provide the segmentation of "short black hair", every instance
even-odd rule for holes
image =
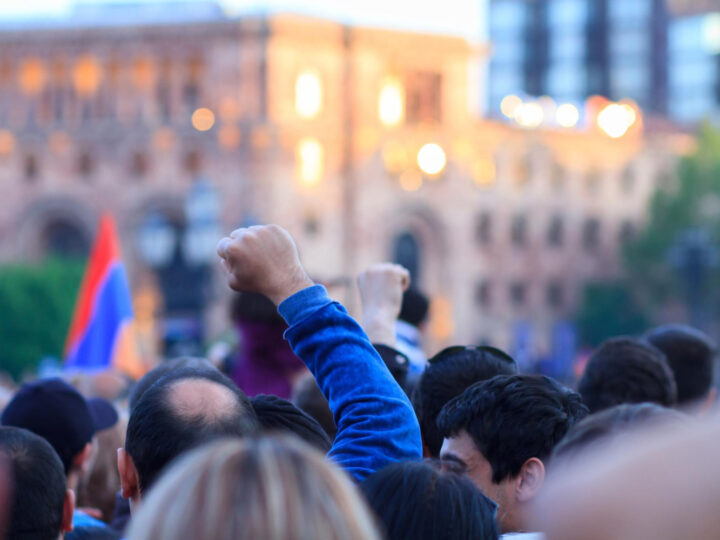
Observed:
[[[205,369],[216,369],[209,360],[199,357],[179,357],[162,362],[138,380],[132,388],[130,394],[128,407],[131,412],[139,400],[146,391],[156,382],[163,377],[172,373],[186,368]]]
[[[164,468],[176,457],[188,450],[215,438],[236,436],[242,437],[254,434],[258,427],[258,421],[251,403],[247,396],[228,378],[215,369],[203,369],[185,368],[160,379],[151,386],[142,396],[131,411],[126,436],[126,450],[130,455],[137,470],[140,490],[144,491],[150,488]],[[170,391],[177,382],[190,379],[211,381],[227,388],[237,398],[232,414],[214,417],[205,415],[186,419],[172,409],[170,401]]]
[[[690,326],[677,324],[659,326],[645,334],[645,339],[652,345],[664,353],[667,362],[674,376],[677,387],[677,404],[685,404],[700,400],[707,396],[714,382],[716,363],[715,356],[717,348],[716,344],[708,335]]]
[[[398,318],[414,326],[418,327],[426,320],[428,313],[430,304],[426,295],[414,288],[409,288],[404,292],[402,300],[401,309]]]
[[[544,461],[548,459],[553,449],[573,425],[587,415],[588,410],[577,393],[563,386],[549,377],[536,375],[500,375],[473,385],[451,401],[443,408],[438,418],[438,426],[445,437],[451,437],[464,430],[469,434],[477,448],[491,465],[493,473],[492,480],[497,484],[508,478],[516,477],[527,460],[534,457]]]
[[[12,427],[0,427],[0,454],[9,468],[12,483],[9,518],[4,530],[0,526],[0,537],[16,540],[56,540],[61,533],[66,486],[66,479],[62,461],[49,443],[44,439],[24,429]]]
[[[438,457],[444,438],[437,426],[437,417],[444,405],[474,383],[492,378],[497,375],[509,375],[517,373],[518,367],[515,361],[508,355],[498,349],[484,346],[482,347],[453,347],[445,349],[431,358],[412,396],[413,405],[420,424],[423,440],[427,449],[431,456]]]
[[[573,426],[562,440],[555,448],[552,455],[552,461],[561,458],[566,458],[576,454],[600,441],[606,441],[632,431],[639,427],[657,422],[671,422],[677,424],[684,424],[687,420],[687,416],[675,410],[666,408],[652,403],[618,405],[588,416]]]
[[[329,403],[322,393],[322,392],[313,376],[307,376],[302,378],[295,388],[292,400],[295,405],[303,411],[319,422],[332,441],[335,437],[337,432],[337,428],[334,422],[333,414],[329,407]]]
[[[606,340],[592,354],[578,385],[578,390],[589,409],[593,413],[619,404],[649,402],[669,407],[677,402],[677,387],[672,373],[662,352],[649,344],[640,340],[628,337],[619,337]]]
[[[330,438],[317,421],[309,415],[285,399],[270,395],[259,395],[251,398],[251,401],[262,431],[268,433],[274,432],[289,433],[296,435],[324,454],[328,453],[332,445]]]
[[[417,540],[459,539],[494,540],[498,538],[498,527],[495,517],[497,506],[488,498],[462,473],[442,468],[436,461],[394,463],[371,475],[361,484],[360,488],[379,520],[388,540],[412,539]]]

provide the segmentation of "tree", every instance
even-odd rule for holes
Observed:
[[[18,378],[26,371],[34,369],[42,358],[48,356],[62,358],[65,341],[71,318],[75,300],[83,272],[83,265],[80,261],[50,260],[38,265],[12,265],[0,267],[0,344],[0,371],[5,371]]]
[[[612,282],[588,284],[584,290],[582,306],[576,318],[577,325],[581,343],[586,346],[596,347],[605,340],[611,337],[623,335],[635,335],[644,332],[648,327],[649,321],[647,315],[636,305],[627,282]]]

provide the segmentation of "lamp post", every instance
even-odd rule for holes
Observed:
[[[201,354],[204,335],[203,313],[210,296],[211,286],[211,264],[215,259],[215,245],[221,235],[220,202],[217,192],[211,182],[204,179],[197,179],[186,193],[181,220],[171,221],[165,214],[157,211],[149,214],[141,226],[137,240],[138,251],[143,261],[156,272],[163,296],[165,308],[163,331],[166,356]]]

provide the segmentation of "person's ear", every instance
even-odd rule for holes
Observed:
[[[131,457],[127,451],[123,448],[119,448],[117,452],[117,462],[121,485],[121,494],[123,498],[128,499],[136,498],[139,494],[139,484],[137,470]]]
[[[698,411],[701,415],[710,413],[713,409],[716,401],[717,395],[717,388],[712,387],[706,396],[702,401],[698,409]]]
[[[63,533],[73,531],[73,517],[75,509],[75,494],[71,489],[66,490],[63,506],[62,521],[61,528]]]
[[[72,465],[74,469],[81,470],[86,473],[89,463],[90,465],[90,459],[93,450],[92,443],[88,442],[78,454],[74,457]]]
[[[540,459],[534,457],[529,459],[524,463],[518,476],[518,480],[515,488],[517,500],[521,502],[527,502],[533,499],[539,492],[544,482],[546,473],[544,465]]]

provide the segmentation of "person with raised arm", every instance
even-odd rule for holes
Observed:
[[[288,232],[275,224],[238,229],[219,242],[217,251],[228,274],[228,285],[236,291],[261,293],[274,302],[289,327],[285,335],[297,356],[303,360],[316,379],[331,408],[338,430],[329,456],[358,481],[395,461],[421,459],[422,449],[419,425],[407,396],[396,382],[364,331],[339,303],[333,301],[322,286],[313,283],[300,262],[296,246]],[[399,267],[389,267],[383,272],[384,286],[393,283],[401,292],[409,279]],[[387,292],[387,298],[394,298],[393,294]]]

